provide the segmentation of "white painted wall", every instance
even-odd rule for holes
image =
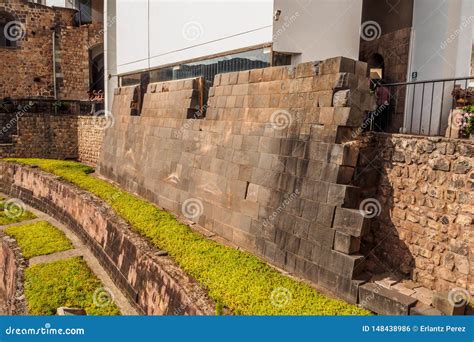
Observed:
[[[125,73],[164,65],[247,47],[271,42],[272,28],[273,0],[181,0],[177,1],[163,0],[117,0],[117,60],[119,73]]]
[[[118,87],[117,64],[117,34],[116,19],[117,21],[116,12],[116,1],[105,1],[104,8],[104,59],[105,63],[104,70],[105,101],[105,110],[111,111],[112,107],[113,97],[115,88]]]
[[[280,19],[274,23],[273,35],[274,39],[274,50],[279,52],[300,53],[293,60],[294,65],[301,62],[321,60],[337,56],[344,56],[355,59],[359,58],[360,31],[362,11],[362,0],[320,0],[306,1],[284,0],[275,0],[275,10],[280,9],[281,13]]]
[[[272,34],[272,26],[273,0],[182,0],[178,1],[156,0],[150,0],[150,26],[150,66],[153,67],[228,51],[271,42]]]
[[[413,72],[418,72],[417,81],[436,79],[470,77],[471,53],[473,39],[474,9],[472,0],[415,0],[414,7],[413,30],[413,38],[411,44],[411,60],[409,74],[410,79]],[[447,83],[443,103],[443,107],[441,111],[441,84],[434,88],[435,101],[431,111],[431,94],[433,90],[431,86],[425,86],[425,98],[421,96],[423,92],[422,85],[416,88],[414,105],[412,100],[414,92],[408,91],[405,124],[407,132],[418,132],[421,123],[422,133],[438,132],[440,115],[441,115],[441,131],[445,128],[448,118],[451,101],[451,89]],[[430,112],[434,112],[430,126]]]

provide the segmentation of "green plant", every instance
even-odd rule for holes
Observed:
[[[463,116],[463,120],[462,127],[466,135],[469,135],[474,132],[474,105],[470,105],[463,108],[464,113]]]
[[[35,256],[44,255],[71,249],[73,248],[73,246],[63,233],[49,223],[44,221],[43,221],[17,226],[13,226],[6,229],[5,233],[15,238],[21,250],[24,257],[28,259]]]
[[[208,239],[176,220],[173,215],[138,197],[124,191],[106,181],[90,176],[94,169],[76,162],[39,159],[4,159],[27,165],[35,165],[46,171],[57,175],[83,189],[93,193],[105,201],[121,216],[130,223],[131,227],[158,248],[166,250],[182,269],[197,280],[208,292],[210,297],[236,314],[249,315],[368,315],[370,312],[340,300],[327,297],[306,284],[285,276],[251,254],[228,247]],[[273,305],[272,294],[279,289],[283,289],[292,296],[284,305]]]
[[[30,212],[26,211],[21,204],[17,204],[13,203],[11,207],[5,208],[6,199],[0,198],[0,226],[7,225],[24,221],[29,220],[36,218],[36,216]]]
[[[28,310],[31,315],[54,315],[60,306],[84,308],[88,315],[119,315],[120,311],[113,301],[104,302],[98,298],[98,294],[104,290],[103,285],[90,270],[84,260],[78,257],[42,264],[37,264],[26,269],[25,274],[25,294],[28,304]]]

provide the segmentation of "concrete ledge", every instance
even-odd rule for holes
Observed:
[[[179,268],[170,257],[160,255],[159,250],[150,246],[145,239],[134,233],[126,222],[115,214],[112,208],[95,196],[61,180],[57,177],[34,168],[0,161],[0,189],[7,194],[20,199],[33,207],[46,213],[71,228],[86,244],[101,263],[115,283],[126,295],[140,313],[155,315],[211,315],[215,313],[215,305],[202,288]]]

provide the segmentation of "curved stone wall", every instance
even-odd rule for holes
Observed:
[[[89,247],[117,285],[122,289],[132,304],[143,314],[160,315],[206,315],[216,313],[214,304],[194,280],[189,277],[167,256],[163,256],[157,249],[153,248],[141,237],[131,231],[130,226],[113,211],[107,204],[96,197],[69,184],[61,181],[59,177],[43,172],[35,168],[4,162],[0,162],[0,190],[13,197],[19,198],[26,203],[52,216],[72,229]]]
[[[2,268],[3,276],[0,281],[0,314],[5,315],[24,315],[27,313],[26,302],[23,295],[23,288],[24,270],[26,266],[26,261],[22,256],[19,248],[16,244],[15,240],[7,236],[0,232],[1,247],[0,254],[0,264]]]

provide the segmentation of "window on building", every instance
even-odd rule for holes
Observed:
[[[255,50],[241,52],[193,62],[180,64],[153,70],[144,73],[149,74],[149,82],[153,83],[166,81],[183,79],[197,77],[204,77],[207,88],[211,87],[216,74],[262,68],[271,66],[271,54],[263,49],[257,49]],[[126,86],[140,84],[143,72],[138,74],[125,75],[120,78],[121,86]]]
[[[23,28],[16,24],[17,20],[14,16],[9,13],[0,10],[0,47],[17,47],[17,43],[22,33]]]

